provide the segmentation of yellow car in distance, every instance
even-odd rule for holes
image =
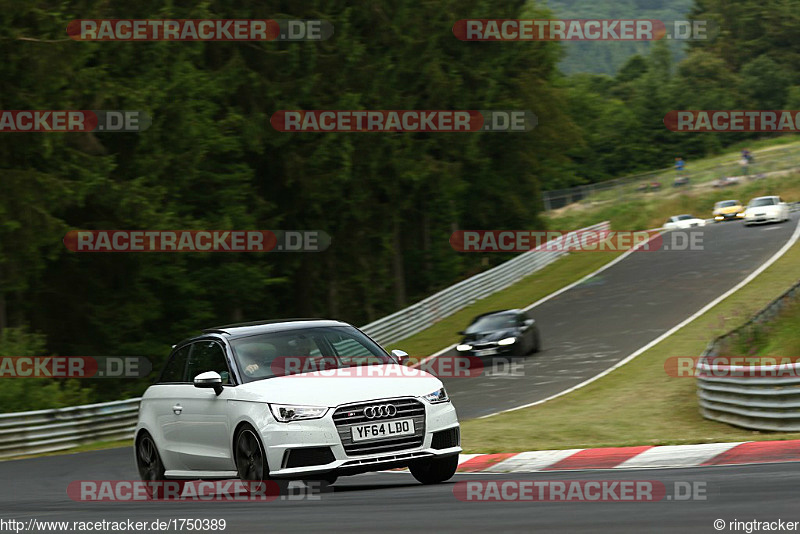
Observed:
[[[743,217],[745,209],[738,200],[724,200],[715,203],[713,211],[713,217],[715,222],[719,222],[725,220],[735,220],[740,219]]]

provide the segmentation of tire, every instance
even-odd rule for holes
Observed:
[[[423,463],[413,464],[409,466],[410,471],[416,480],[426,485],[442,483],[452,478],[455,473],[458,466],[458,454],[444,458],[431,460]]]
[[[269,469],[263,445],[256,431],[248,425],[241,428],[236,434],[234,441],[234,458],[240,480],[247,482],[259,482],[270,481],[277,484],[279,495],[285,494],[289,484],[288,480],[269,478]]]
[[[137,470],[141,480],[147,482],[145,486],[148,497],[158,499],[162,498],[165,494],[155,489],[159,486],[155,483],[162,484],[165,482],[165,468],[159,454],[153,438],[148,432],[144,431],[137,437],[135,446]],[[182,493],[186,481],[182,480],[168,481],[178,486],[170,489],[176,489],[178,496]]]

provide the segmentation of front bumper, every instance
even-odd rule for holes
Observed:
[[[748,215],[744,217],[745,224],[756,224],[774,222],[778,222],[782,221],[780,213],[771,213],[766,213],[754,215]]]
[[[321,419],[283,423],[270,419],[260,431],[265,448],[271,477],[276,478],[299,479],[326,475],[331,476],[348,475],[408,466],[414,462],[460,454],[460,429],[455,409],[451,403],[430,404],[423,400],[417,399],[425,408],[424,416],[415,416],[415,428],[420,428],[419,421],[423,424],[418,441],[407,447],[388,445],[393,440],[379,439],[361,443],[374,444],[375,451],[353,453],[353,445],[348,438],[351,424],[334,422],[334,414],[347,406],[332,409]],[[378,400],[374,403],[383,403],[400,400],[408,402],[410,398]],[[305,464],[297,466],[298,458],[302,458],[299,462]],[[442,437],[455,436],[455,440]],[[391,417],[381,421],[392,421]],[[381,452],[382,447],[390,450]],[[399,415],[395,419],[405,418]]]
[[[509,345],[499,345],[493,342],[485,342],[481,344],[471,345],[472,349],[464,351],[457,351],[457,355],[463,355],[476,357],[480,358],[484,357],[509,356],[517,355],[521,340],[518,338],[517,342]]]
[[[739,215],[740,212],[734,212],[732,213],[719,213],[714,215],[714,221],[736,220],[741,219]]]

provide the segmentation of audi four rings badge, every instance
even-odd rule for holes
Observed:
[[[388,417],[392,417],[397,414],[397,407],[391,404],[385,404],[387,405],[370,406],[364,409],[364,414],[367,419],[372,419]]]

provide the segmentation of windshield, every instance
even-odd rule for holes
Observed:
[[[516,326],[515,315],[494,315],[480,318],[468,327],[465,331],[467,334],[481,332],[486,332],[511,328]]]
[[[735,206],[739,204],[739,202],[735,200],[725,200],[727,201],[722,201],[718,203],[718,207],[722,208],[727,207],[731,207]]]
[[[754,199],[750,202],[749,207],[753,207],[768,206],[775,204],[774,198],[760,198]]]
[[[695,218],[691,215],[686,214],[684,215],[680,215],[676,217],[676,220],[680,221],[681,220],[687,220]]]
[[[232,340],[231,344],[237,364],[244,382],[249,382],[291,374],[365,365],[389,364],[396,362],[378,346],[358,330],[348,327],[318,327],[316,328],[300,329],[263,334]]]

